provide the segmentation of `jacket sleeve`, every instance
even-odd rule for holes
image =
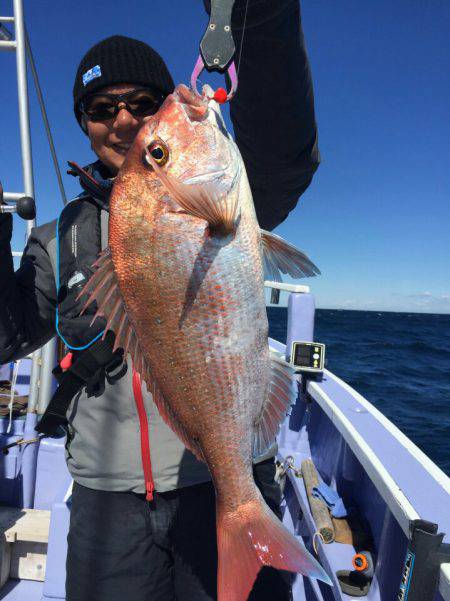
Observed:
[[[249,0],[243,40],[242,36],[247,0],[236,0],[233,12],[232,28],[236,47],[235,61],[238,69],[238,90],[230,108],[236,141],[245,163],[260,227],[271,230],[282,222],[296,205],[300,196],[307,188],[319,163],[312,80],[302,31],[299,0]],[[205,7],[209,10],[209,0],[205,0]]]
[[[12,229],[12,215],[0,215],[0,363],[21,358],[45,344],[55,334],[56,287],[50,258],[36,229],[32,230],[22,258],[20,267],[15,273],[10,244]]]

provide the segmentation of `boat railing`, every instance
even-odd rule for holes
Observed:
[[[23,179],[23,192],[4,192],[3,197],[5,201],[14,202],[25,195],[34,199],[35,194],[32,161],[29,110],[26,51],[25,34],[22,0],[13,0],[14,16],[0,16],[0,23],[11,23],[14,27],[14,37],[9,29],[3,26],[0,32],[0,50],[16,52],[17,87],[19,108],[19,121]],[[32,366],[30,378],[30,387],[28,403],[28,407],[32,409],[38,404],[38,388],[41,359],[41,349],[37,349],[33,355]],[[27,221],[27,238],[35,224],[35,219]]]
[[[13,15],[0,16],[0,51],[14,52],[17,72],[17,90],[23,189],[19,191],[3,191],[3,201],[15,204],[25,196],[35,201],[35,193],[31,147],[31,139],[29,115],[29,100],[27,74],[27,64],[29,64],[33,77],[46,129],[48,124],[33,58],[25,26],[22,0],[12,0]],[[56,339],[54,338],[32,354],[31,370],[29,378],[29,387],[27,411],[25,421],[24,432],[31,435],[37,422],[38,415],[43,413],[49,401],[53,385],[52,369],[55,363],[56,351]],[[23,508],[33,507],[33,482],[35,478],[35,455],[37,451],[38,445],[30,445],[30,459],[27,463],[31,470],[28,479],[30,483],[23,495]],[[35,218],[26,220],[26,237],[27,239],[36,223]],[[22,257],[22,252],[15,250],[12,255],[17,258]],[[51,135],[48,129],[47,134]]]
[[[270,303],[273,304],[278,305],[280,301],[280,293],[283,291],[291,293],[301,293],[305,294],[310,292],[309,286],[303,285],[292,284],[267,280],[263,285],[271,290]]]

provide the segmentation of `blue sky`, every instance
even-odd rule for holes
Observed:
[[[275,232],[306,251],[321,269],[323,276],[303,282],[311,285],[318,307],[437,312],[450,313],[450,190],[449,147],[450,133],[449,42],[450,4],[445,0],[381,0],[374,2],[355,0],[303,0],[303,23],[313,74],[322,163],[311,185],[292,214]],[[27,23],[62,169],[68,159],[84,164],[93,159],[88,143],[72,114],[71,92],[75,70],[82,55],[94,43],[116,32],[147,41],[163,54],[177,82],[188,82],[207,20],[201,0],[167,2],[128,0],[125,4],[101,0],[58,1],[42,0],[35,2],[25,1]],[[0,177],[6,190],[21,190],[21,181],[14,54],[1,52],[0,57],[0,98],[1,114]],[[34,92],[30,92],[36,192],[40,224],[55,217],[62,208]],[[14,247],[21,248],[24,234],[23,224],[15,217]],[[72,177],[64,176],[69,197],[77,193],[77,183]],[[8,14],[9,0],[1,3],[1,14]]]

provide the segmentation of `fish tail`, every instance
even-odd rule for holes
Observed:
[[[271,566],[277,569],[300,573],[309,577],[322,580],[326,583],[332,585],[331,581],[322,567],[303,545],[292,535],[270,510],[262,499],[246,503],[231,512],[222,511],[217,505],[218,569],[218,601],[247,601],[259,570],[264,566]]]

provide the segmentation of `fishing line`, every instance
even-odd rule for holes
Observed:
[[[6,432],[8,435],[10,432],[12,427],[12,423],[13,403],[15,395],[15,388],[17,381],[19,368],[21,360],[19,360],[14,363],[13,374],[11,381],[10,397],[9,406],[9,417],[8,426]]]
[[[8,455],[11,448],[18,446],[24,446],[33,443],[39,442],[42,438],[47,437],[43,433],[34,438],[24,440],[23,438],[8,444],[0,447],[0,452],[4,455]],[[21,464],[20,467],[17,473],[19,473],[21,469]]]
[[[249,0],[246,0],[246,6],[244,16],[244,20],[243,25],[241,42],[238,60],[237,72],[237,76],[239,76],[239,72],[240,68],[242,51],[245,32],[247,13],[247,12]]]

